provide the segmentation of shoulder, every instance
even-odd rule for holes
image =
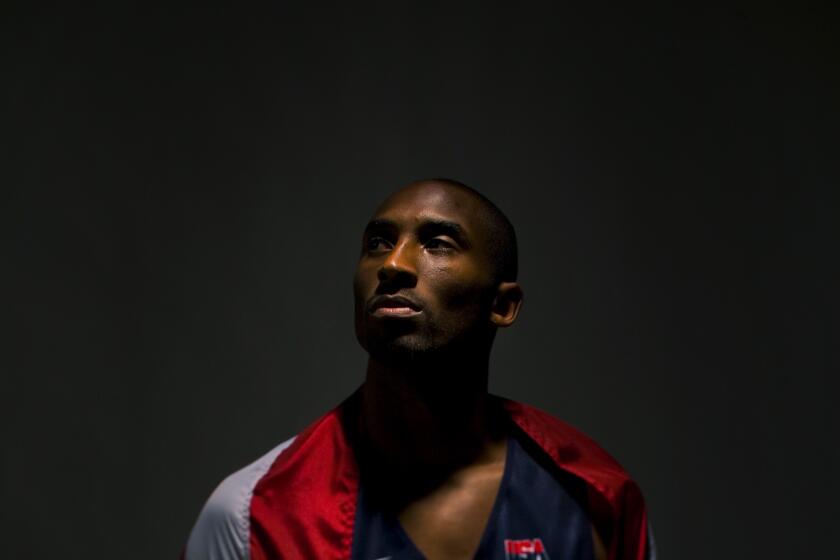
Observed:
[[[543,411],[518,402],[502,399],[502,403],[510,417],[520,430],[542,450],[556,467],[575,476],[586,484],[588,512],[593,523],[608,541],[621,544],[620,555],[611,557],[631,560],[649,560],[655,557],[652,535],[647,519],[647,509],[639,486],[616,460],[591,438],[573,426]]]
[[[632,480],[620,464],[594,440],[572,425],[532,406],[509,400],[502,400],[503,404],[513,422],[551,458],[556,465],[577,475],[597,487],[605,493],[610,494],[632,484]]]
[[[295,438],[291,438],[277,446],[254,462],[225,478],[213,492],[202,509],[190,534],[186,547],[185,560],[234,560],[247,559],[249,542],[250,504],[255,486],[268,471],[279,455],[291,445]]]

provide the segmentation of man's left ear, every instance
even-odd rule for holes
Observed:
[[[514,323],[519,313],[523,300],[523,291],[520,285],[516,282],[502,282],[498,287],[491,311],[491,321],[495,326],[502,327],[508,327]]]

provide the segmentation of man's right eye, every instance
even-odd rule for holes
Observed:
[[[379,251],[385,249],[387,249],[388,243],[384,238],[380,237],[372,237],[367,240],[366,247],[367,251],[372,252]]]

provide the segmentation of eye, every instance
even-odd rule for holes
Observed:
[[[365,244],[365,249],[369,252],[377,252],[383,250],[387,250],[389,243],[384,238],[377,236],[373,236],[368,239]]]
[[[427,241],[425,245],[427,249],[432,250],[438,252],[447,252],[454,251],[456,248],[454,244],[442,238],[433,238]]]

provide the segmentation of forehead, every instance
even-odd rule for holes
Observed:
[[[483,237],[484,232],[478,217],[482,208],[474,195],[455,187],[433,182],[426,182],[410,185],[390,195],[377,209],[374,214],[374,219],[382,219],[392,221],[404,228],[420,224],[428,220],[436,220],[440,219],[457,223],[471,236]]]

